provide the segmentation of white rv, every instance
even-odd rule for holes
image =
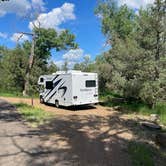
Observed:
[[[48,103],[55,104],[56,107],[63,106],[72,106],[79,105],[94,104],[98,103],[98,77],[97,73],[92,73],[77,71],[71,70],[71,71],[64,72],[66,71],[61,71],[54,73],[51,75],[43,75],[39,77],[38,84],[41,88],[40,95],[40,102],[43,103]]]

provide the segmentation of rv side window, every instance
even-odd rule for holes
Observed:
[[[40,82],[44,82],[44,78],[40,78]]]
[[[51,81],[46,81],[46,89],[53,89],[53,82]]]
[[[86,87],[96,87],[96,81],[94,80],[87,80],[86,83]]]

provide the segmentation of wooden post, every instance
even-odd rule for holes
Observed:
[[[31,105],[34,106],[33,97],[31,97]]]

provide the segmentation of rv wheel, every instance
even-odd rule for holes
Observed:
[[[58,109],[59,107],[59,101],[57,99],[55,102],[55,105]]]
[[[40,98],[40,103],[43,104],[44,102],[44,100],[41,96]]]

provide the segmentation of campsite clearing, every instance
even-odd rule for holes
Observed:
[[[8,134],[1,133],[1,142],[8,137],[9,141],[7,144],[7,151],[1,151],[1,160],[7,163],[9,162],[11,157],[16,161],[16,166],[20,160],[20,155],[26,158],[25,160],[21,159],[22,165],[72,165],[83,165],[92,166],[101,165],[105,166],[110,165],[116,166],[127,165],[131,165],[143,163],[145,165],[149,165],[153,164],[162,166],[165,162],[165,151],[156,146],[154,142],[155,136],[155,131],[150,131],[142,127],[140,123],[148,120],[148,116],[129,115],[115,111],[111,108],[99,106],[91,107],[79,107],[76,111],[72,109],[57,108],[45,105],[39,103],[38,99],[34,99],[34,106],[52,113],[52,119],[46,124],[33,128],[23,125],[24,121],[22,118],[16,118],[11,121],[4,120],[7,117],[11,117],[12,110],[8,107],[1,109],[1,114],[6,111],[6,116],[1,117],[1,128],[5,126],[5,133]],[[6,100],[12,103],[24,103],[31,104],[31,99],[13,98],[7,98],[1,97],[2,101]],[[27,143],[29,137],[34,140],[27,150]],[[146,158],[142,157],[137,157],[140,155],[136,152],[146,153]],[[11,140],[16,140],[20,141],[18,146]],[[16,148],[17,153],[12,153],[13,149],[10,149],[10,147]],[[19,131],[16,129],[22,126],[23,130]],[[1,144],[1,150],[5,144]],[[11,133],[9,128],[13,128]],[[4,131],[2,128],[0,131]],[[135,153],[131,153],[132,150]]]

